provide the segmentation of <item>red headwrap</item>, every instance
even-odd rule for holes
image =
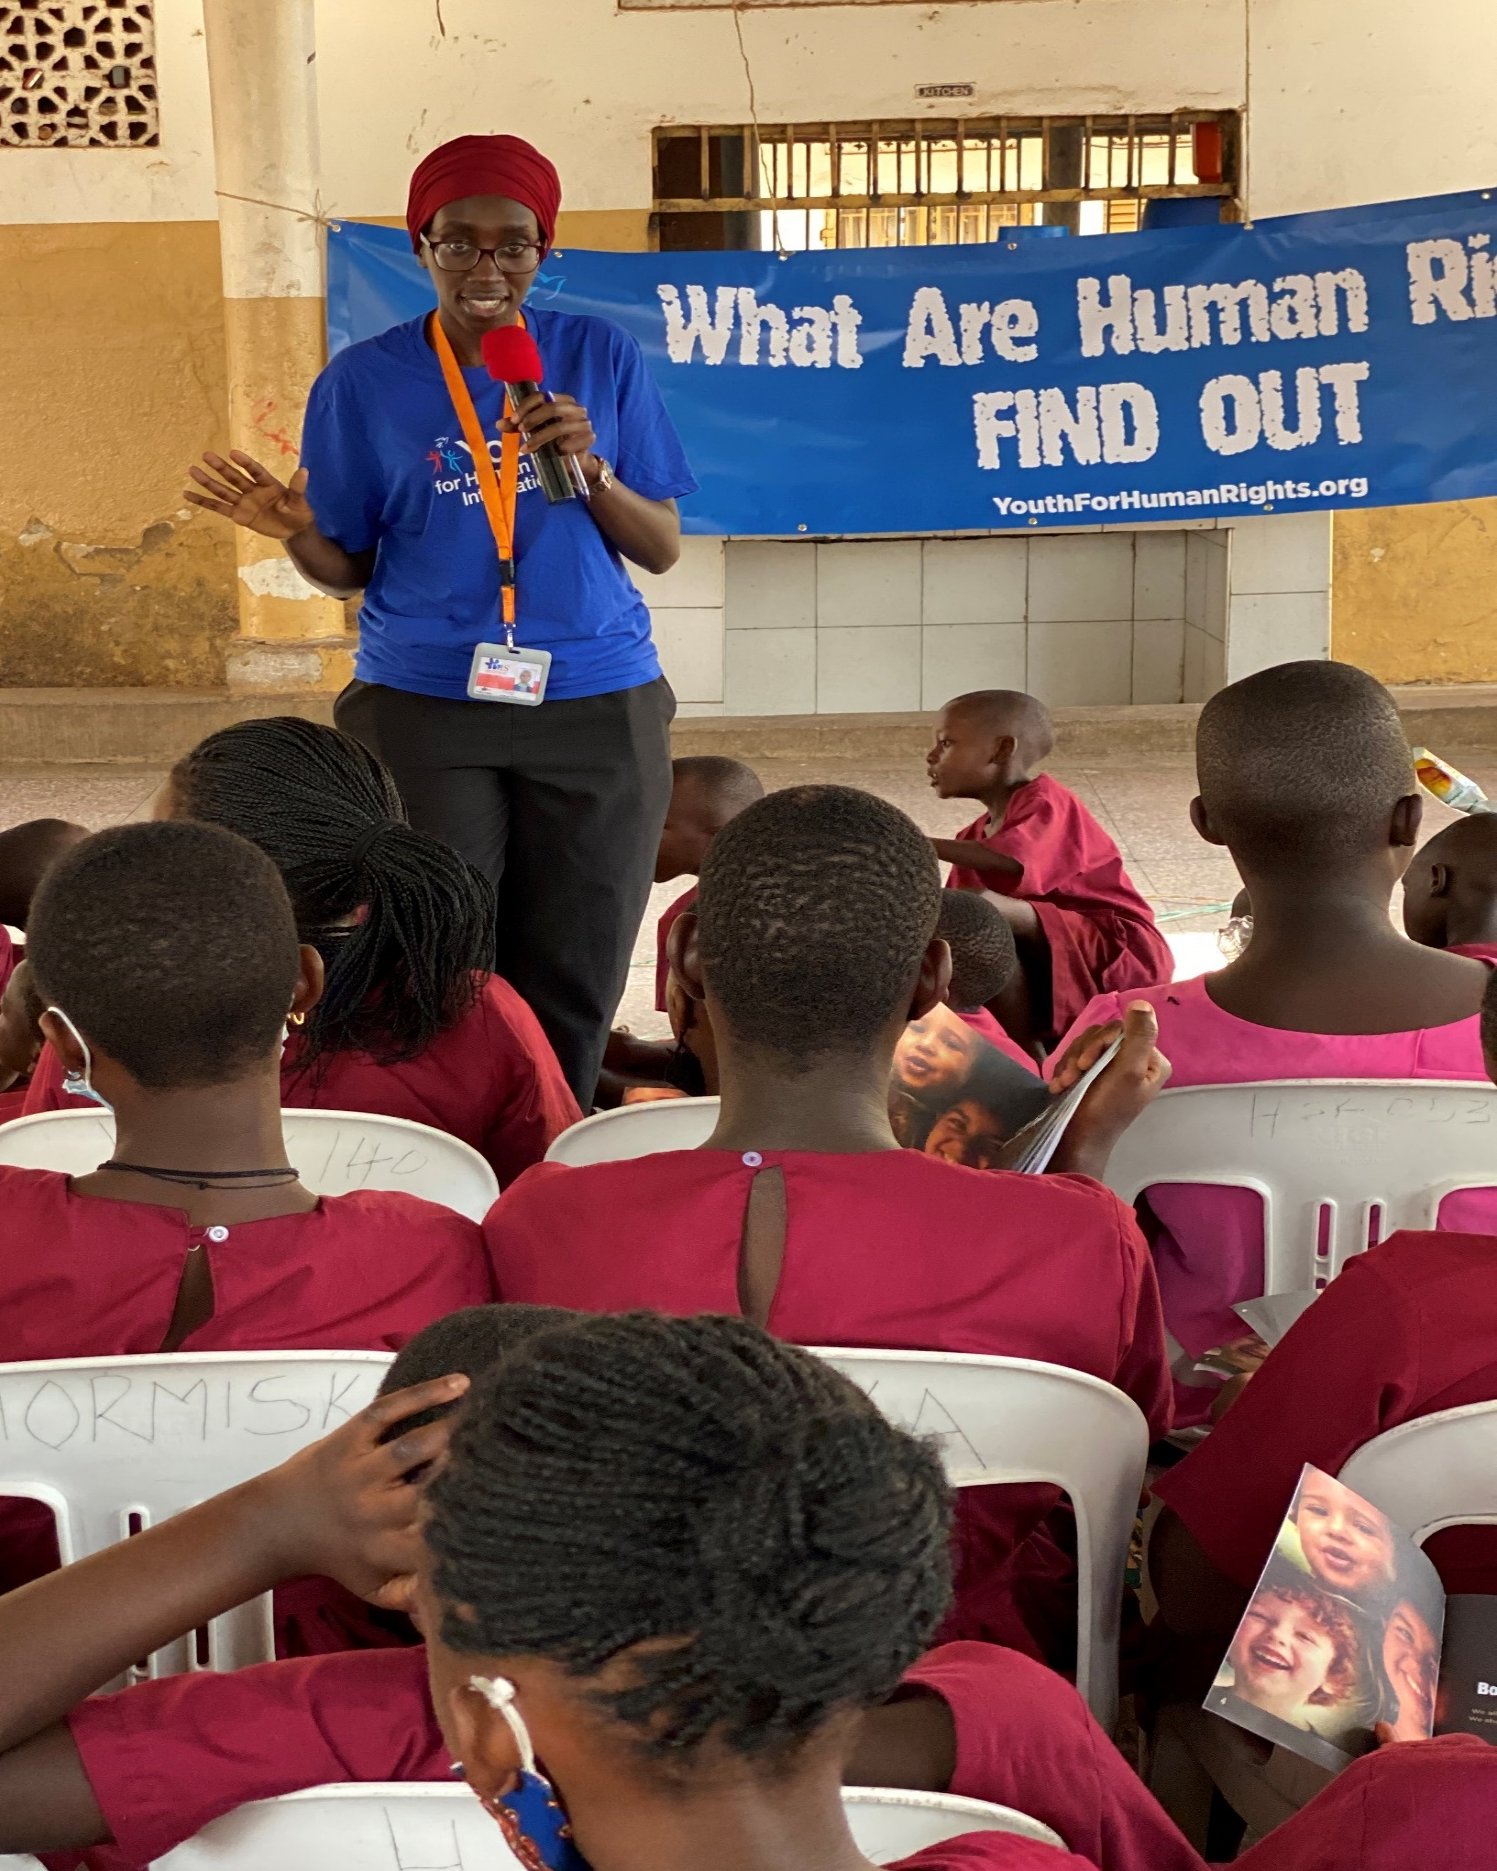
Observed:
[[[535,214],[543,247],[550,249],[561,199],[561,184],[555,166],[528,142],[510,135],[470,135],[451,140],[429,153],[416,168],[410,182],[406,220],[413,246],[419,252],[421,234],[442,206],[472,195],[499,195],[515,200]]]

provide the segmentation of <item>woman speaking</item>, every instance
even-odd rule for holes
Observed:
[[[518,137],[470,135],[445,144],[423,159],[411,179],[406,225],[437,296],[436,311],[342,350],[315,381],[306,412],[300,466],[286,485],[247,454],[206,455],[189,501],[282,542],[304,577],[334,598],[362,593],[356,676],[335,702],[335,721],[392,769],[414,825],[449,842],[498,885],[496,967],[532,1004],[586,1110],[646,900],[670,789],[669,727],[675,704],[651,639],[649,614],[623,560],[661,574],[680,556],[679,498],[697,486],[636,342],[609,321],[523,305],[554,236],[561,186],[552,162]],[[537,346],[555,396],[520,391],[506,414],[505,388],[484,365]],[[540,375],[522,360],[511,381]]]

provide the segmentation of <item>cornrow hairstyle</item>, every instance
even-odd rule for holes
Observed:
[[[957,1012],[972,1012],[986,1005],[1008,985],[1020,967],[1012,930],[1004,917],[979,891],[947,889],[942,892],[936,935],[948,943],[952,958],[952,973],[946,1001]]]
[[[925,950],[934,935],[942,891],[932,844],[902,811],[872,794],[845,786],[817,785],[779,790],[745,810],[716,835],[703,865],[697,906],[699,955],[704,978],[740,1043],[773,1055],[790,1071],[807,1069],[819,1056],[866,1053],[907,1006]]]
[[[733,1317],[671,1318],[645,1312],[582,1319],[531,1338],[477,1385],[454,1433],[449,1462],[430,1484],[428,1533],[445,1642],[465,1656],[546,1658],[584,1680],[627,1652],[629,1687],[582,1692],[630,1730],[641,1752],[661,1765],[686,1765],[709,1738],[739,1755],[771,1761],[795,1749],[839,1710],[873,1705],[888,1694],[934,1632],[949,1597],[949,1492],[933,1449],[888,1422],[858,1388],[823,1361]]]
[[[1267,668],[1222,689],[1205,704],[1198,723],[1196,751],[1199,792],[1212,827],[1238,859],[1279,874],[1299,874],[1363,858],[1388,844],[1390,821],[1398,800],[1416,790],[1411,754],[1394,699],[1373,677],[1351,664],[1301,660]]]
[[[75,846],[48,871],[39,886],[28,927],[27,956],[44,1006],[59,1006],[86,1041],[119,1063],[141,1086],[157,1091],[224,1085],[274,1061],[299,974],[298,934],[284,884],[271,861],[249,842],[217,827],[188,823],[139,823],[109,829]]]
[[[509,1355],[515,1348],[540,1331],[567,1324],[577,1315],[565,1308],[516,1302],[475,1305],[444,1316],[416,1333],[397,1354],[379,1386],[380,1396],[460,1372],[474,1381]],[[466,1399],[460,1398],[456,1403],[433,1406],[387,1428],[380,1440],[387,1441],[449,1414]]]
[[[378,760],[353,739],[329,727],[290,716],[241,722],[209,736],[180,761],[170,777],[174,811],[227,828],[256,843],[276,862],[291,896],[302,938],[318,946],[326,964],[325,992],[304,1027],[302,1061],[308,1068],[337,1051],[364,1051],[383,1064],[411,1059],[463,1016],[479,993],[481,972],[493,964],[495,899],[489,882],[450,847],[410,827],[393,780]]]

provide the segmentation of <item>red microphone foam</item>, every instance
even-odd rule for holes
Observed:
[[[544,373],[540,353],[530,333],[521,326],[499,326],[485,332],[481,339],[481,355],[490,378],[509,384],[524,382],[542,382]]]

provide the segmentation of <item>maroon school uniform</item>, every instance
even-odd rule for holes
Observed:
[[[1355,1451],[1378,1434],[1420,1415],[1497,1398],[1497,1238],[1459,1233],[1402,1231],[1353,1260],[1287,1333],[1205,1441],[1154,1485],[1154,1491],[1178,1514],[1216,1569],[1246,1589],[1253,1585],[1271,1549],[1305,1461],[1335,1475]],[[1497,1594],[1497,1528],[1472,1526],[1437,1533],[1427,1547],[1449,1593]]]
[[[8,1253],[0,1277],[0,1361],[156,1354],[167,1332],[188,1253],[205,1254],[213,1275],[214,1315],[182,1342],[183,1351],[397,1350],[420,1329],[448,1312],[493,1298],[477,1225],[450,1211],[405,1194],[363,1192],[321,1199],[311,1212],[208,1228],[192,1226],[181,1209],[76,1194],[60,1173],[0,1166],[0,1212],[5,1213]],[[31,1503],[7,1503],[0,1533],[0,1590],[9,1590],[57,1563],[51,1516]],[[299,1591],[293,1621],[317,1623],[315,1606]],[[292,1636],[288,1626],[281,1635],[301,1649],[319,1641],[315,1633]]]
[[[1237,1871],[1479,1871],[1493,1862],[1494,1817],[1497,1813],[1497,1748],[1476,1736],[1461,1734],[1386,1746],[1352,1764],[1300,1810],[1236,1860]]]
[[[539,1023],[524,999],[502,977],[486,975],[474,1006],[412,1059],[384,1065],[364,1052],[342,1051],[328,1055],[310,1070],[300,1067],[301,1038],[293,1031],[281,1064],[283,1107],[347,1110],[412,1120],[461,1139],[486,1157],[503,1187],[540,1159],[556,1136],[580,1120],[582,1114]],[[49,1046],[44,1050],[25,1103],[25,1114],[88,1106],[63,1092],[61,1064]]]
[[[1053,1032],[1064,1033],[1092,996],[1107,990],[1124,991],[1171,980],[1174,960],[1145,900],[1128,877],[1115,842],[1074,794],[1045,773],[1022,784],[1009,800],[1001,826],[988,834],[986,813],[958,834],[1020,864],[1018,877],[986,875],[956,864],[946,880],[949,888],[991,889],[1032,903],[1051,954]]]
[[[529,1172],[498,1201],[483,1226],[499,1296],[607,1313],[647,1306],[678,1315],[739,1311],[738,1264],[748,1188],[761,1165],[782,1170],[788,1218],[783,1263],[767,1329],[800,1344],[943,1350],[1042,1359],[1100,1376],[1135,1398],[1156,1436],[1168,1427],[1168,1380],[1158,1293],[1147,1251],[1130,1211],[1101,1186],[1083,1178],[976,1171],[904,1150],[851,1155],[787,1151],[743,1154],[705,1148],[579,1168],[547,1163]],[[1041,1522],[1056,1498],[1054,1489],[990,1489],[961,1503],[956,1614],[944,1634],[1010,1643],[1046,1660],[1061,1660],[1074,1636],[1074,1567],[1047,1540]]]
[[[234,1673],[179,1675],[87,1701],[72,1711],[67,1723],[114,1846],[48,1858],[54,1866],[86,1865],[90,1871],[136,1871],[238,1805],[332,1782],[450,1781],[450,1759],[430,1706],[425,1651],[355,1653],[260,1666]],[[1094,1721],[1074,1688],[1036,1663],[998,1646],[960,1643],[930,1651],[905,1674],[904,1684],[937,1694],[950,1708],[956,1741],[950,1792],[1008,1805],[1048,1824],[1100,1871],[1198,1871],[1200,1861]]]
[[[655,982],[655,1006],[657,1011],[665,1013],[667,1006],[666,994],[669,971],[667,944],[671,928],[682,913],[696,905],[700,887],[694,882],[690,888],[668,906],[661,916],[657,925],[656,971]]]

